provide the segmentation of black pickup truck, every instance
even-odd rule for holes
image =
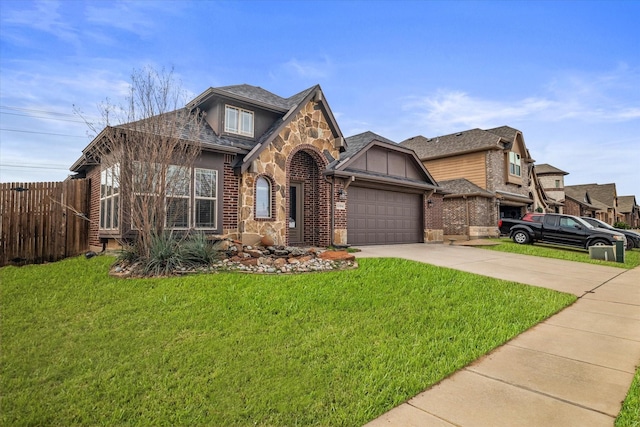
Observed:
[[[544,214],[528,220],[506,219],[501,219],[498,224],[501,234],[509,236],[515,242],[521,244],[540,242],[572,246],[585,249],[594,245],[614,245],[616,241],[621,241],[626,244],[624,235],[617,232],[599,228],[595,228],[580,218],[571,215],[555,214]]]

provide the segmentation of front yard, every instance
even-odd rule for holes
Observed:
[[[551,258],[609,266],[630,269],[634,268],[640,265],[640,249],[625,250],[625,263],[620,263],[600,260],[590,259],[587,251],[566,246],[558,246],[540,243],[530,244],[520,244],[514,243],[510,238],[503,237],[499,239],[490,239],[500,243],[494,246],[478,246],[484,249],[535,256]]]
[[[1,336],[1,425],[210,425],[223,426],[252,425],[286,426],[305,425],[357,426],[375,418],[576,300],[570,295],[403,260],[362,259],[358,270],[273,276],[227,273],[159,279],[116,279],[106,275],[113,258],[99,257],[88,260],[80,257],[46,265],[0,268]]]

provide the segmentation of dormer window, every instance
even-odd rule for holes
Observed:
[[[254,116],[253,112],[238,108],[229,106],[225,106],[225,132],[251,137],[254,137]]]
[[[509,174],[517,176],[521,176],[521,158],[520,154],[513,152],[509,152]]]

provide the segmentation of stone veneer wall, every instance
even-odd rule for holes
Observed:
[[[339,158],[339,152],[334,146],[334,136],[321,110],[314,110],[314,102],[310,100],[261,154],[248,171],[243,174],[239,189],[240,200],[239,217],[239,232],[242,233],[243,241],[257,241],[263,236],[270,236],[276,244],[288,244],[288,214],[287,197],[289,177],[287,175],[287,165],[297,148],[305,146],[304,150],[308,153],[315,153],[314,160],[324,162],[318,165],[319,170],[324,170],[328,162],[322,154],[326,150],[335,158]],[[255,185],[256,177],[263,174],[272,177],[274,182],[272,190],[275,195],[275,201],[274,218],[270,221],[256,221],[254,217]],[[325,226],[326,230],[319,230],[318,235],[321,242],[329,241],[329,227]],[[327,198],[324,206],[317,206],[317,209],[328,213],[329,207]],[[327,182],[321,187],[330,186]]]

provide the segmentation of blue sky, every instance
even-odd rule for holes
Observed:
[[[618,195],[640,194],[640,1],[392,1],[246,1],[234,2],[212,1],[48,1],[0,1],[0,182],[63,180],[69,173],[68,168],[90,141],[88,129],[72,111],[75,104],[89,117],[98,115],[97,105],[108,98],[117,103],[123,101],[132,70],[147,66],[174,68],[184,87],[193,97],[210,87],[246,83],[262,87],[286,98],[315,84],[320,84],[345,136],[369,130],[398,142],[416,135],[432,137],[478,127],[484,129],[506,125],[522,130],[526,144],[536,162],[551,164],[570,173],[565,179],[566,185],[616,182]]]

